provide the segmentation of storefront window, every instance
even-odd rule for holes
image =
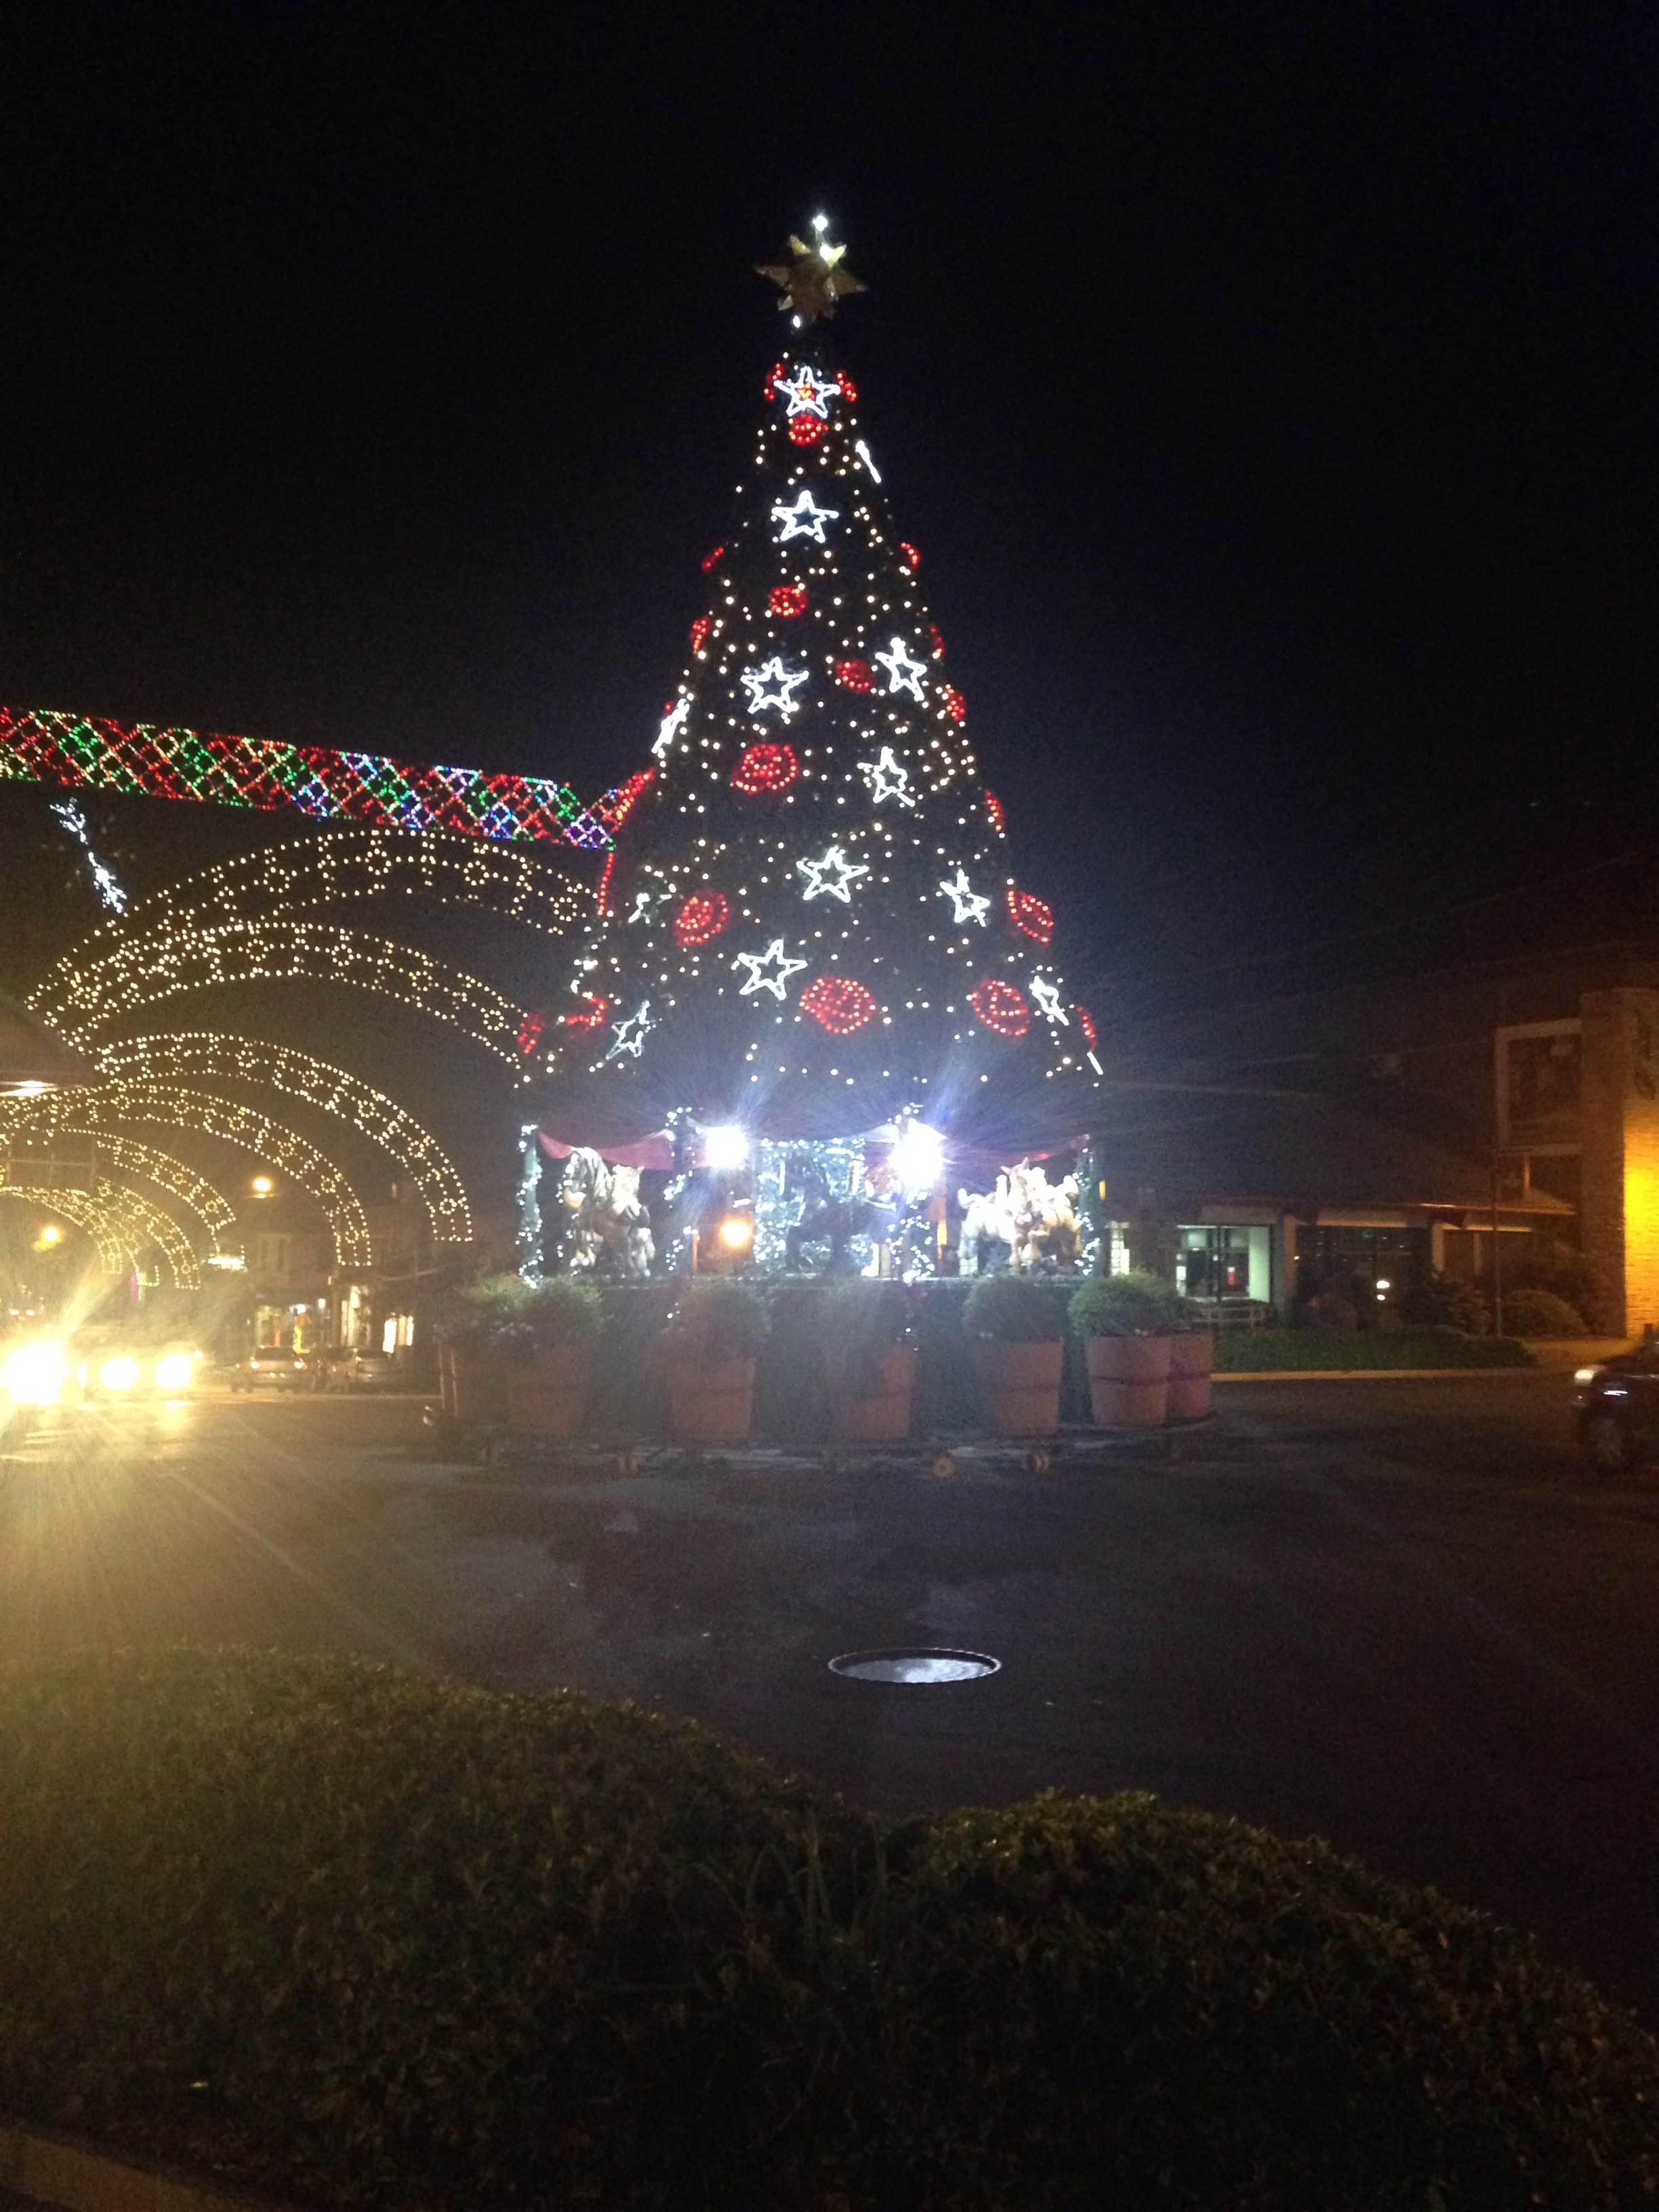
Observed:
[[[1272,1301],[1272,1230],[1266,1225],[1183,1224],[1177,1227],[1176,1286],[1186,1297],[1206,1302],[1250,1301],[1265,1304]]]

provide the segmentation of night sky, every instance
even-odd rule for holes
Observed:
[[[752,265],[821,207],[870,289],[835,325],[902,535],[914,540],[987,778],[1008,800],[1024,875],[1056,898],[1071,967],[1125,1027],[1206,994],[1268,994],[1318,976],[1455,959],[1471,914],[1507,944],[1657,932],[1655,168],[1659,15],[1636,6],[1170,6],[1115,9],[367,9],[343,5],[35,9],[6,31],[5,368],[0,392],[0,699],[562,776],[591,795],[645,759],[750,443],[781,325]],[[153,810],[179,866],[213,844],[191,809]]]

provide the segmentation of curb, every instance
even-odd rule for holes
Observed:
[[[1215,1385],[1256,1382],[1403,1381],[1490,1379],[1499,1376],[1514,1379],[1569,1371],[1539,1366],[1423,1368],[1405,1367],[1364,1370],[1308,1370],[1216,1371],[1211,1378]]]
[[[190,2182],[166,2170],[110,2156],[69,2136],[0,2124],[0,2185],[64,2212],[298,2212],[295,2208],[242,2192]]]

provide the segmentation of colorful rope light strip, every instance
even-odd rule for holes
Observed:
[[[492,841],[544,841],[600,850],[611,843],[608,823],[621,820],[638,794],[611,792],[589,809],[568,787],[554,781],[436,764],[419,765],[361,753],[79,716],[70,713],[0,707],[0,777],[240,807],[297,810],[320,820],[346,819],[405,832],[439,832]]]

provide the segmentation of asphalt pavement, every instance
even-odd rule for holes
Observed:
[[[1376,1867],[1534,1928],[1551,1951],[1659,2022],[1659,1486],[1588,1481],[1568,1434],[1569,1379],[1557,1372],[1412,1382],[1248,1384],[1218,1391],[1218,1417],[1173,1464],[1126,1453],[1061,1459],[1050,1474],[1027,1474],[1013,1455],[963,1455],[946,1478],[919,1459],[830,1472],[805,1460],[662,1461],[627,1479],[529,1465],[498,1470],[422,1459],[418,1399],[231,1400],[66,1412],[0,1445],[0,1654],[15,1657],[83,1643],[179,1639],[370,1650],[421,1668],[525,1691],[568,1684],[696,1716],[866,1803],[901,1813],[1065,1790],[1144,1788],[1297,1834],[1317,1832]],[[969,1646],[1003,1662],[989,1679],[926,1688],[854,1683],[828,1671],[836,1653],[893,1644]]]

